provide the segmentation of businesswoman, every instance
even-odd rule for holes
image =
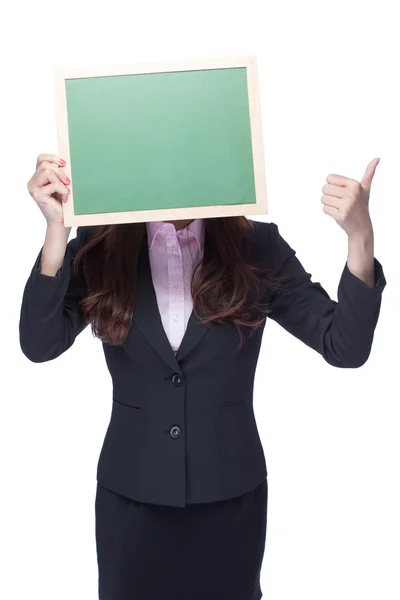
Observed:
[[[102,343],[113,386],[112,413],[98,462],[95,508],[100,600],[261,600],[260,571],[265,547],[267,500],[267,469],[253,411],[253,382],[266,318],[271,318],[320,354],[331,366],[353,368],[363,365],[369,356],[386,279],[373,251],[373,231],[368,209],[370,186],[379,158],[369,164],[361,183],[339,175],[328,175],[322,196],[323,210],[337,221],[348,235],[348,257],[339,282],[337,303],[331,299],[318,282],[313,282],[275,224],[252,221],[238,217],[175,222],[78,227],[77,237],[68,242],[70,230],[63,225],[62,204],[68,198],[70,182],[64,172],[65,161],[56,155],[40,155],[28,188],[47,221],[46,237],[25,286],[20,315],[20,342],[23,353],[33,362],[51,361],[66,351],[88,324]]]

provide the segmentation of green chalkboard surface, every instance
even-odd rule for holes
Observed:
[[[71,172],[74,216],[193,208],[198,207],[223,207],[239,205],[255,205],[257,201],[254,158],[254,135],[252,129],[247,67],[243,66],[216,68],[201,68],[148,72],[63,77],[66,133],[61,139],[68,141],[68,154]]]

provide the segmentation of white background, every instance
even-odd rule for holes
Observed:
[[[53,363],[31,364],[19,349],[18,322],[23,287],[44,239],[45,222],[26,189],[38,153],[57,152],[52,75],[52,67],[257,54],[259,63],[269,213],[267,219],[276,222],[306,268],[336,300],[337,285],[346,260],[346,235],[323,211],[320,198],[327,174],[334,172],[360,180],[370,159],[381,157],[371,192],[371,209],[375,230],[375,255],[382,263],[388,281],[370,360],[360,369],[340,370],[325,364],[322,358],[270,321],[267,325],[256,380],[255,408],[268,466],[269,493],[267,539],[262,575],[263,595],[270,600],[306,598],[310,600],[400,599],[399,436],[399,271],[398,267],[400,138],[398,68],[400,51],[395,2],[345,1],[260,2],[249,1],[155,2],[68,2],[7,3],[1,14],[1,107],[0,116],[2,251],[1,303],[2,329],[0,394],[1,540],[0,597],[9,600],[38,597],[42,600],[97,600],[97,570],[94,527],[95,469],[111,410],[111,384],[100,344],[87,328],[70,350]]]

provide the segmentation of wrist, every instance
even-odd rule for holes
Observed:
[[[47,223],[46,238],[59,239],[63,241],[68,239],[72,227],[65,227],[63,223]]]
[[[369,287],[373,287],[374,283],[374,240],[372,231],[353,234],[348,236],[348,251],[347,264],[350,271],[356,276],[365,282]]]
[[[66,227],[63,222],[51,221],[46,221],[47,229],[56,230],[70,231],[71,227]]]
[[[364,234],[360,235],[349,236],[348,241],[348,251],[349,257],[351,256],[357,259],[361,259],[361,257],[372,259],[374,255],[374,238],[372,233],[368,235]]]
[[[361,231],[348,234],[348,240],[349,244],[357,244],[366,246],[373,245],[374,239],[374,234],[372,226]]]

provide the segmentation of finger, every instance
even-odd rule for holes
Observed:
[[[63,203],[67,202],[69,197],[70,197],[70,194],[61,194],[57,192],[56,191],[53,195],[54,198],[58,201],[62,203]]]
[[[62,203],[64,203],[68,201],[69,195],[70,194],[60,194],[60,198]]]
[[[380,158],[374,158],[368,165],[361,181],[362,188],[363,187],[368,193],[370,190],[372,182],[375,172],[376,168],[380,161]]]
[[[68,198],[69,189],[66,193],[66,187],[57,179],[57,181],[49,183],[49,184],[40,188],[36,190],[32,193],[33,198],[37,201],[43,200],[43,197],[49,197],[57,192],[61,196],[67,194]]]
[[[53,154],[39,154],[37,158],[36,165],[36,169],[38,168],[40,164],[44,161],[48,161],[61,166],[65,166],[66,162],[63,158],[57,155]]]
[[[60,177],[58,175],[57,171],[50,169],[46,169],[39,172],[37,176],[32,180],[33,187],[42,187],[52,182],[61,181]],[[66,188],[67,180],[63,181],[62,182]]]
[[[327,205],[323,206],[323,211],[327,214],[332,217],[337,221],[340,216],[340,212],[337,208],[330,206]]]
[[[329,174],[326,179],[327,182],[334,185],[344,187],[355,183],[359,183],[355,180],[341,175],[335,174]]]
[[[38,170],[28,183],[28,189],[30,193],[50,183],[59,180],[52,169],[45,169],[43,170]]]
[[[41,171],[52,170],[58,176],[61,181],[68,185],[71,181],[63,169],[53,164],[48,161],[44,161],[39,165],[38,169],[38,173],[43,172]]]
[[[328,195],[324,195],[321,197],[321,201],[324,205],[334,207],[338,209],[340,208],[342,204],[341,200],[333,196]]]
[[[323,193],[327,195],[334,196],[338,198],[343,198],[346,192],[346,191],[345,187],[329,184],[325,184],[322,189]]]
[[[64,185],[53,171],[49,169],[42,172],[40,172],[39,176],[30,182],[28,186],[29,191],[35,200],[46,195],[48,190],[48,185],[54,185],[58,187],[53,188],[61,194],[69,194],[70,190]]]

